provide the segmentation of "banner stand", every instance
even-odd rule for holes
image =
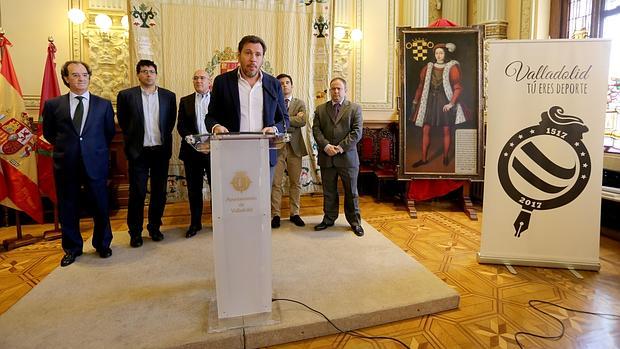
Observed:
[[[548,268],[573,269],[593,271],[600,271],[600,263],[594,263],[586,261],[582,262],[574,262],[568,263],[565,261],[555,261],[548,258],[537,259],[531,258],[510,258],[510,257],[486,254],[479,252],[477,256],[478,263],[485,264],[502,264],[514,266],[522,266],[543,267]]]
[[[593,39],[589,40],[548,40],[488,41],[488,76],[486,156],[485,165],[484,210],[478,262],[482,263],[590,270],[600,270],[600,225],[603,160],[603,141],[609,67],[610,40]]]

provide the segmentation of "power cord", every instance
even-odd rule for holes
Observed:
[[[405,348],[410,349],[410,347],[399,339],[393,337],[381,336],[367,336],[359,333],[355,331],[343,330],[341,329],[335,324],[325,315],[321,312],[299,301],[291,299],[283,298],[273,298],[271,302],[280,301],[286,301],[294,303],[301,305],[314,312],[320,315],[329,322],[328,323],[341,333],[350,335],[354,337],[373,340],[389,340],[394,341],[400,344]]]
[[[529,300],[528,304],[537,311],[553,319],[558,322],[561,328],[561,334],[554,336],[546,336],[529,332],[522,331],[516,332],[514,336],[519,348],[524,349],[522,344],[518,338],[519,335],[536,337],[537,338],[552,340],[559,340],[564,336],[565,332],[565,326],[562,321],[553,315],[537,307],[534,303],[540,304],[544,304],[557,307],[565,310],[579,313],[593,315],[602,317],[611,320],[620,320],[620,315],[592,312],[568,308],[554,303],[541,300],[531,299],[533,300]]]

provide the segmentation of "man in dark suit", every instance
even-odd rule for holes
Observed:
[[[189,135],[199,134],[203,134],[208,132],[205,125],[205,117],[207,113],[210,100],[210,76],[205,70],[199,69],[193,75],[193,85],[196,92],[181,98],[179,106],[177,129],[182,139],[179,157],[184,163],[185,174],[186,178],[191,216],[190,225],[186,233],[186,238],[190,238],[202,229],[201,219],[203,208],[203,198],[202,194],[203,184],[203,179],[206,172],[209,183],[211,183],[210,162],[210,156],[199,152],[185,141],[185,137]]]
[[[78,61],[68,61],[62,66],[61,73],[64,84],[71,90],[68,94],[46,101],[42,115],[44,136],[53,146],[54,172],[58,200],[59,218],[62,229],[62,244],[65,254],[61,261],[63,267],[71,264],[82,254],[83,242],[79,226],[79,213],[81,204],[79,200],[81,184],[84,184],[92,201],[94,212],[94,227],[92,243],[102,259],[113,255],[110,247],[112,236],[109,218],[107,182],[109,167],[109,146],[115,133],[114,114],[110,101],[91,94],[88,89],[92,72],[86,63]]]
[[[140,247],[143,243],[142,235],[144,216],[144,204],[147,191],[147,181],[150,176],[150,195],[147,230],[153,241],[161,241],[164,237],[160,230],[161,222],[166,202],[168,169],[169,162],[172,152],[172,133],[176,120],[177,111],[175,94],[169,90],[156,86],[157,66],[152,60],[140,60],[137,64],[136,69],[139,85],[119,92],[117,99],[118,122],[123,132],[125,153],[129,163],[129,200],[127,216],[127,223],[131,239],[129,244],[133,247]]]
[[[300,215],[300,199],[301,189],[300,178],[302,163],[302,159],[307,153],[306,146],[301,132],[301,128],[306,125],[307,114],[305,104],[301,99],[293,97],[292,92],[293,85],[292,78],[286,74],[281,74],[277,76],[282,88],[285,100],[285,104],[288,108],[290,124],[288,131],[291,135],[290,141],[278,150],[278,154],[277,163],[274,170],[274,182],[272,186],[271,199],[271,212],[272,216],[271,227],[276,228],[280,227],[280,215],[282,191],[282,182],[285,169],[288,173],[289,185],[290,221],[298,226],[306,226]]]
[[[257,36],[249,35],[242,38],[238,45],[238,68],[218,76],[214,80],[208,114],[205,120],[206,128],[213,133],[240,132],[284,132],[288,126],[288,114],[284,102],[283,94],[279,81],[272,76],[261,71],[266,47],[264,41]],[[273,178],[273,169],[277,160],[276,150],[270,150],[270,167],[271,178]]]
[[[314,227],[315,230],[323,230],[333,225],[338,216],[339,208],[337,185],[337,180],[340,176],[345,194],[344,205],[345,216],[356,236],[363,236],[364,232],[362,227],[358,201],[357,180],[359,168],[359,160],[357,150],[357,144],[362,136],[362,119],[361,106],[346,99],[346,81],[341,78],[334,78],[330,83],[330,90],[331,100],[317,107],[314,115],[313,134],[318,146],[319,152],[318,162],[321,172],[324,200],[324,216],[322,222]]]

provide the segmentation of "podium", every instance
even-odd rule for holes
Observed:
[[[210,333],[236,328],[278,323],[272,311],[272,264],[270,210],[270,195],[271,187],[269,161],[269,149],[282,147],[289,138],[288,134],[238,132],[234,133],[194,135],[186,137],[186,141],[197,150],[204,153],[211,153],[211,179],[213,234],[216,298],[209,306],[209,323]]]

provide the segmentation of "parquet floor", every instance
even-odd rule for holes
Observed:
[[[549,335],[559,334],[560,328],[558,323],[528,306],[529,299],[538,299],[560,304],[566,307],[597,312],[620,314],[620,242],[601,237],[601,270],[597,272],[579,271],[584,279],[578,279],[566,270],[529,267],[516,267],[518,273],[514,276],[503,266],[478,264],[476,260],[480,239],[481,221],[471,221],[450,202],[433,202],[417,206],[419,219],[410,219],[404,205],[392,203],[378,203],[370,196],[360,198],[363,218],[461,294],[460,309],[361,330],[364,334],[396,337],[414,348],[517,348],[513,334],[518,331],[528,331]],[[0,251],[0,313],[5,312],[57,266],[62,256],[60,240],[49,242],[42,242],[10,251]],[[582,314],[546,305],[540,307],[558,318],[566,328],[566,333],[559,341],[549,341],[533,338],[520,337],[526,348],[620,348],[620,321]],[[308,348],[401,348],[398,344],[387,341],[372,341],[352,338],[348,335],[333,335],[271,347],[279,349]],[[168,204],[165,214],[164,226],[186,226],[188,219],[188,204]],[[308,196],[302,198],[302,215],[317,215],[322,213],[322,196]],[[125,211],[118,211],[112,219],[112,227],[115,232],[126,233]],[[14,228],[0,228],[0,240],[15,236]],[[39,235],[50,226],[28,226],[23,230]],[[91,220],[82,220],[84,232],[93,226]],[[210,222],[210,216],[205,215],[204,220]],[[288,214],[287,210],[282,211],[285,218]],[[321,309],[328,315],[330,309]]]

